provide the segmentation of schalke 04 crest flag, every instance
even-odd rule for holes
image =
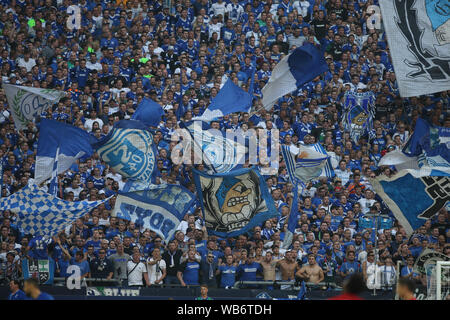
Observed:
[[[395,72],[399,87],[400,95],[404,97],[416,96],[449,90],[450,86],[450,7],[448,1],[438,0],[384,0],[379,2],[392,58]]]
[[[404,170],[390,178],[381,176],[376,179],[370,180],[376,192],[389,207],[399,222],[405,229],[408,234],[412,234],[413,230],[417,230],[425,221],[431,218],[443,207],[450,201],[450,178],[447,176],[421,176],[421,171],[417,170]]]
[[[194,204],[195,197],[190,191],[183,187],[178,185],[165,185],[163,186],[155,186],[149,189],[124,193],[119,194],[116,200],[113,216],[133,222],[144,229],[149,229],[156,232],[165,240],[170,240],[185,215]]]
[[[49,108],[60,99],[65,96],[64,92],[52,89],[48,89],[20,86],[8,84],[2,84],[8,101],[9,108],[12,114],[17,130],[21,130],[26,128],[28,122],[33,121],[36,116],[40,116],[45,110]]]
[[[229,173],[210,175],[194,169],[194,178],[204,217],[205,223],[209,233],[221,237],[233,237],[247,232],[257,225],[261,225],[265,221],[270,218],[280,216],[275,207],[274,202],[269,192],[265,181],[256,169],[247,169],[239,169]]]
[[[116,123],[110,133],[101,140],[93,145],[100,157],[112,167],[115,171],[128,178],[145,182],[150,182],[152,178],[155,166],[155,162],[157,151],[153,141],[153,136],[145,124],[140,121],[134,120],[121,120]]]
[[[371,133],[373,126],[373,120],[375,112],[374,102],[375,104],[375,95],[371,91],[362,93],[352,91],[346,93],[344,97],[344,108],[343,123],[346,131],[350,132],[350,136],[353,141],[357,143],[361,136],[367,133]]]

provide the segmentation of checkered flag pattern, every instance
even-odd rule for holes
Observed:
[[[62,230],[68,225],[72,223],[77,219],[82,217],[101,204],[107,201],[110,198],[99,201],[87,201],[71,202],[62,200],[51,195],[40,189],[35,184],[30,184],[19,191],[6,198],[0,198],[0,210],[10,210],[19,215],[18,226],[23,229],[25,234],[42,235],[52,236]]]

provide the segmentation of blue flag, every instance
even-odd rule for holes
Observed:
[[[265,109],[270,110],[277,100],[283,96],[295,90],[328,70],[328,66],[321,51],[308,42],[302,46],[297,48],[291,53],[284,57],[274,68],[271,76],[268,82],[262,90],[263,96],[262,102]]]
[[[30,184],[22,189],[6,198],[0,199],[0,208],[11,211],[18,214],[19,218],[17,224],[19,228],[22,228],[25,234],[42,235],[52,236],[60,231],[64,230],[66,226],[71,224],[77,219],[82,217],[101,204],[109,200],[109,198],[104,200],[96,201],[85,201],[71,202],[59,199],[39,189],[37,185]]]
[[[262,225],[268,219],[279,216],[265,181],[257,170],[253,169],[239,169],[232,172],[223,174],[209,175],[194,169],[194,177],[197,190],[197,194],[200,200],[204,218],[208,233],[225,238],[234,237],[252,230],[252,228],[258,225]]]
[[[252,96],[247,92],[242,89],[233,83],[232,79],[228,79],[218,93],[212,100],[210,105],[204,112],[202,116],[194,119],[195,120],[211,121],[232,113],[237,112],[247,112],[250,110],[252,103]]]
[[[94,137],[83,130],[79,128],[60,122],[54,120],[42,119],[40,122],[40,133],[38,143],[36,159],[35,178],[36,183],[39,184],[51,177],[57,152],[58,146],[59,150],[57,172],[58,174],[67,170],[76,160],[85,156],[90,156],[95,152],[90,144],[96,141]]]
[[[183,187],[178,185],[166,185],[151,188],[146,190],[136,191],[119,194],[115,204],[113,215],[119,218],[134,222],[137,226],[154,231],[167,241],[171,239],[180,223],[183,219],[185,215],[193,205],[195,201],[195,197],[190,191]]]
[[[369,138],[373,138],[373,121],[375,114],[375,95],[371,92],[360,93],[353,91],[348,91],[344,97],[344,114],[342,120],[345,130],[349,132],[352,140],[356,143],[358,142],[359,138],[365,134],[370,134]]]
[[[161,121],[161,117],[164,115],[164,111],[162,107],[157,103],[151,99],[144,97],[138,106],[131,118],[133,120],[139,120],[145,124],[145,125],[153,127],[157,127]]]
[[[448,171],[450,167],[450,128],[433,126],[426,121],[418,117],[416,124],[413,135],[412,135],[403,149],[404,153],[409,156],[419,156],[424,155],[428,166],[433,167],[447,168]]]
[[[156,168],[155,161],[157,155],[157,151],[153,141],[153,136],[150,131],[142,122],[135,120],[121,120],[116,123],[110,133],[101,140],[93,145],[102,159],[106,162],[117,172],[128,178],[145,182],[151,182],[154,170]]]
[[[447,171],[447,176],[421,176],[420,171],[414,170],[403,170],[391,178],[381,176],[376,179],[370,180],[376,192],[388,206],[396,218],[409,234],[416,230],[427,220],[431,218],[443,207],[450,201],[450,175]]]

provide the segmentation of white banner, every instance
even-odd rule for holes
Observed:
[[[27,123],[33,120],[36,116],[40,116],[42,112],[49,108],[61,98],[65,96],[65,93],[61,91],[50,89],[37,88],[7,84],[2,84],[3,88],[7,97],[9,108],[12,114],[17,130],[20,130],[26,128]]]
[[[416,96],[450,90],[450,22],[448,18],[450,11],[447,1],[433,0],[384,0],[379,2],[395,72],[399,87],[400,95],[404,97]]]

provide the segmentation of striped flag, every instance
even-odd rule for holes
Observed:
[[[304,185],[304,183],[312,180],[322,175],[323,170],[327,163],[330,157],[327,155],[317,151],[313,148],[301,145],[300,148],[293,148],[283,145],[282,148],[282,152],[290,179],[293,184],[299,184]]]

